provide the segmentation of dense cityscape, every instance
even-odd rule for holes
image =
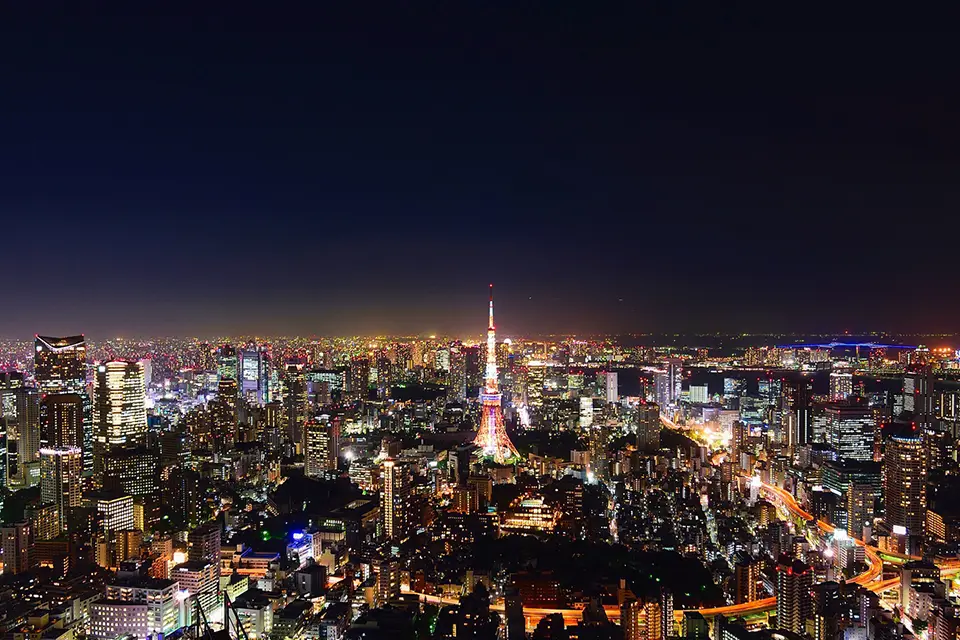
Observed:
[[[653,2],[252,2],[34,2],[3,4],[0,199],[5,274],[0,317],[0,640],[960,640],[960,299],[951,288],[960,210],[955,23],[904,5],[891,12],[781,3]]]
[[[0,392],[3,498],[1,623],[10,637],[58,640],[221,636],[246,640],[489,639],[745,640],[749,638],[954,638],[960,619],[956,604],[960,541],[956,445],[960,406],[960,355],[945,336],[927,336],[930,346],[906,344],[897,336],[835,337],[809,343],[792,336],[718,336],[526,337],[497,330],[491,284],[484,339],[443,337],[168,339],[87,341],[83,335],[5,342]]]

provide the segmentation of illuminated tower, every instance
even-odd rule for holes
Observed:
[[[520,457],[518,452],[505,431],[498,380],[498,373],[496,361],[496,340],[493,305],[493,287],[491,283],[490,290],[485,376],[484,386],[480,393],[482,407],[481,422],[474,443],[481,449],[481,455],[492,459],[500,465]]]

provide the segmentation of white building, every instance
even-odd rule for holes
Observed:
[[[150,579],[140,579],[133,581],[117,582],[106,587],[104,599],[95,602],[90,605],[89,636],[97,640],[109,640],[126,635],[142,638],[161,633],[168,634],[189,624],[189,608],[186,594],[180,591],[179,584],[172,580]]]

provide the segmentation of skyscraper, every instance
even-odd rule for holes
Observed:
[[[339,419],[324,416],[319,420],[311,420],[305,426],[305,445],[304,449],[305,475],[312,477],[323,476],[326,471],[336,471],[340,444],[340,423]]]
[[[36,382],[42,394],[77,394],[81,396],[83,404],[82,448],[85,471],[92,473],[95,443],[93,406],[86,384],[86,348],[84,335],[63,337],[36,336],[34,357]]]
[[[94,420],[96,427],[94,466],[97,473],[102,472],[102,455],[114,446],[132,443],[145,443],[147,428],[145,386],[142,367],[136,362],[118,361],[111,361],[97,366],[94,411]]]
[[[303,363],[288,363],[285,368],[285,383],[286,391],[284,402],[287,414],[287,431],[286,435],[289,442],[298,447],[302,447],[303,439],[303,428],[307,418],[308,406],[307,386]]]
[[[389,458],[383,461],[383,485],[381,493],[381,516],[383,524],[382,530],[385,537],[392,540],[402,540],[410,534],[411,516],[410,494],[411,484],[410,471],[404,463]]]
[[[31,554],[32,548],[34,542],[32,528],[29,522],[25,521],[3,526],[0,530],[2,542],[3,574],[16,574],[28,571],[33,565]]]
[[[846,363],[835,363],[834,368],[829,377],[829,391],[831,400],[836,401],[842,401],[848,399],[853,390],[852,374],[849,369]]]
[[[809,566],[802,562],[789,556],[781,556],[778,562],[777,571],[777,628],[803,635],[806,622],[811,613],[811,589],[813,581],[813,573]]]
[[[81,449],[75,447],[68,448],[46,448],[41,450],[41,497],[44,503],[53,503],[58,510],[61,530],[66,531],[69,518],[72,508],[80,506],[81,502],[83,462]]]
[[[81,393],[85,392],[86,376],[86,354],[85,339],[83,335],[64,337],[38,336],[35,340],[35,378],[40,389],[45,393]]]
[[[874,506],[877,495],[877,491],[874,486],[868,483],[855,482],[850,484],[847,490],[847,531],[850,537],[863,539],[863,529],[866,524],[872,524],[874,516]]]
[[[654,403],[644,403],[638,404],[636,414],[637,447],[640,452],[649,452],[656,451],[660,446],[660,436],[661,428],[659,406]]]
[[[760,566],[759,563],[749,556],[743,556],[738,558],[734,566],[734,604],[740,604],[753,601],[758,599],[758,586],[761,582]]]
[[[863,405],[829,404],[825,408],[827,442],[836,451],[839,458],[850,460],[871,461],[873,456],[875,434],[877,426],[873,411],[870,407]]]
[[[908,536],[923,536],[927,506],[926,486],[928,474],[922,438],[918,430],[914,432],[891,435],[886,442],[883,461],[884,473],[885,522],[894,532],[904,528]]]
[[[932,428],[934,412],[934,380],[931,365],[914,365],[904,376],[903,382],[904,398],[904,410],[913,414],[913,420],[919,429],[924,430]]]
[[[499,464],[503,464],[519,457],[519,453],[507,435],[503,419],[496,361],[496,337],[494,319],[493,288],[490,284],[489,319],[487,333],[487,354],[483,389],[480,394],[481,407],[481,420],[475,442],[482,454]]]
[[[78,394],[49,394],[42,399],[40,416],[41,418],[40,443],[43,447],[52,448],[74,447],[82,449],[84,441],[83,434],[83,398]]]

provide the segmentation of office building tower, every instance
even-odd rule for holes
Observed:
[[[285,380],[286,392],[284,401],[287,414],[287,427],[286,436],[289,442],[298,448],[302,447],[303,439],[303,428],[308,416],[308,396],[304,365],[300,363],[290,363],[285,366]]]
[[[619,401],[619,377],[617,372],[607,372],[604,376],[604,389],[606,402],[611,403],[615,403]]]
[[[181,589],[187,592],[191,598],[195,598],[197,605],[201,607],[206,617],[210,617],[219,604],[219,591],[220,569],[219,565],[205,560],[190,561],[175,566],[171,572],[171,578],[179,583]]]
[[[98,365],[96,375],[94,410],[95,435],[94,448],[94,469],[96,473],[102,472],[103,455],[113,447],[128,444],[141,444],[146,442],[147,424],[145,387],[142,367],[138,363],[115,360]]]
[[[320,420],[311,420],[305,426],[305,441],[304,452],[305,474],[309,477],[320,477],[331,471],[337,471],[340,443],[340,422],[338,418],[331,419],[327,416],[322,416]]]
[[[37,335],[35,340],[34,373],[37,384],[43,393],[84,393],[86,384],[86,349],[84,336],[54,337]]]
[[[152,525],[160,521],[161,488],[160,479],[160,452],[153,448],[131,445],[124,445],[112,449],[104,454],[103,462],[102,483],[104,490],[130,495],[144,509],[145,523]]]
[[[402,540],[410,534],[412,521],[411,506],[411,479],[409,467],[404,463],[388,458],[382,462],[383,484],[381,494],[381,505],[380,516],[382,520],[382,532],[386,539],[393,540]]]
[[[217,522],[210,522],[191,530],[188,535],[188,560],[193,561],[205,560],[219,564],[221,555],[221,528]]]
[[[36,336],[34,357],[35,379],[41,394],[79,394],[83,402],[83,426],[82,433],[85,442],[82,447],[85,472],[93,472],[94,427],[93,404],[87,388],[86,369],[86,348],[84,336],[59,337]],[[24,462],[29,462],[25,457],[21,456]],[[32,460],[39,460],[39,454]]]
[[[212,438],[211,447],[215,452],[222,453],[232,449],[238,439],[239,415],[237,380],[231,378],[221,378],[218,383],[217,397],[207,405],[210,413],[210,427]]]
[[[806,622],[811,613],[811,589],[813,582],[813,572],[810,567],[801,561],[789,556],[784,555],[779,558],[777,569],[777,628],[801,635],[804,635]]]
[[[743,554],[737,560],[734,566],[734,604],[741,604],[759,599],[759,587],[762,583],[760,571],[760,564],[752,558]]]
[[[689,402],[693,404],[707,404],[709,401],[708,385],[690,385],[689,390]]]
[[[370,367],[370,363],[369,359],[361,357],[353,357],[350,361],[348,372],[348,386],[350,398],[356,400],[367,399],[369,390]]]
[[[874,518],[875,503],[878,492],[872,484],[855,482],[850,484],[846,491],[847,529],[848,535],[854,538],[863,539],[865,525],[872,525]]]
[[[3,574],[19,574],[30,570],[33,566],[32,549],[34,542],[33,531],[29,522],[25,521],[2,526],[0,533],[2,541]]]
[[[219,379],[228,378],[232,379],[236,381],[240,379],[239,359],[236,348],[231,345],[225,344],[217,348],[216,357],[217,374]]]
[[[852,375],[846,363],[835,363],[834,368],[829,377],[829,392],[831,401],[843,401],[848,399],[853,391],[853,384]]]
[[[874,453],[874,443],[877,426],[873,410],[865,405],[828,404],[824,410],[826,421],[826,441],[836,452],[838,458],[849,460],[872,461]]]
[[[78,394],[49,394],[42,399],[40,410],[40,444],[45,448],[65,448],[74,447],[82,449],[84,444],[83,431],[84,414],[83,397]]]
[[[684,640],[706,640],[709,636],[709,624],[702,614],[698,611],[684,611],[683,618],[681,624],[681,632]]]
[[[674,602],[672,592],[668,589],[662,588],[660,592],[661,626],[661,636],[664,640],[675,637],[674,627],[675,621]]]
[[[135,529],[134,500],[131,495],[103,494],[94,498],[96,509],[100,524],[100,531],[109,536],[119,531]]]
[[[934,408],[934,378],[931,365],[914,365],[904,376],[903,382],[904,400],[903,409],[913,415],[913,421],[917,426],[918,430],[925,430],[933,428]]]
[[[893,532],[912,536],[923,536],[927,505],[927,495],[926,490],[928,473],[922,438],[919,431],[905,433],[891,435],[886,441],[883,458],[884,472],[884,481],[885,523]]]
[[[252,344],[241,350],[239,354],[240,362],[239,366],[240,374],[239,380],[240,384],[239,392],[242,397],[252,404],[259,404],[265,402],[265,380],[262,354],[256,346]]]
[[[660,413],[659,405],[652,403],[642,402],[637,405],[636,414],[637,446],[638,450],[642,452],[652,452],[658,450],[660,446],[660,434],[661,430]]]
[[[42,503],[38,504],[34,503],[25,507],[25,516],[32,526],[35,539],[43,541],[54,539],[61,534],[59,514],[56,506],[52,503]]]
[[[61,531],[67,531],[68,521],[73,508],[80,506],[81,502],[83,462],[81,449],[75,447],[70,448],[56,448],[44,449],[40,450],[41,497],[43,502],[54,504],[59,514]]]
[[[834,581],[828,581],[812,586],[813,640],[835,640],[842,635],[841,621],[844,616],[844,602],[840,590],[840,585]]]
[[[20,387],[15,390],[12,398],[14,414],[10,416],[9,411],[4,411],[7,419],[8,433],[17,444],[17,464],[25,464],[38,461],[41,444],[40,413],[40,394],[35,388],[27,387]],[[19,472],[17,468],[8,468],[8,472]]]
[[[450,369],[448,379],[448,400],[456,402],[461,402],[465,400],[467,396],[467,364],[466,360],[465,347],[460,341],[450,343],[449,350]]]

